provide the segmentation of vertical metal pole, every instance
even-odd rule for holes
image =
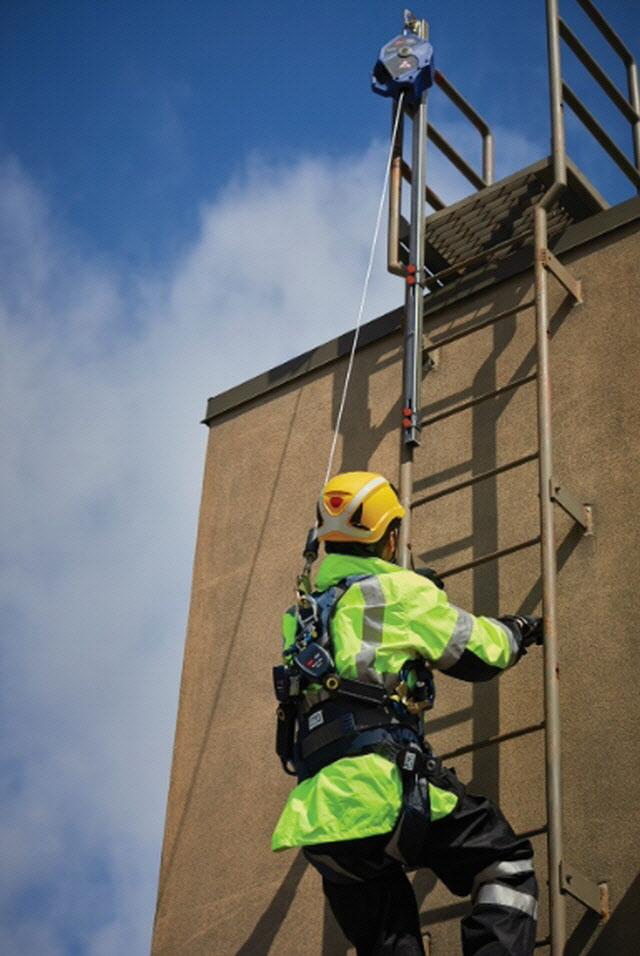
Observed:
[[[557,0],[546,0],[547,39],[550,91],[552,146],[554,174],[555,184],[566,185],[566,155],[564,125],[561,68],[558,4]]]
[[[536,331],[538,373],[537,378],[541,560],[544,630],[544,690],[547,833],[549,884],[550,956],[563,956],[566,938],[566,901],[562,891],[563,838],[562,833],[562,792],[558,646],[556,600],[556,578],[557,574],[552,486],[553,481],[550,358],[549,354],[548,277],[544,262],[547,246],[547,211],[563,191],[567,183],[558,7],[558,0],[546,0],[546,16],[554,182],[535,208],[535,259],[534,264]]]
[[[539,458],[539,479],[544,640],[545,737],[547,817],[548,821],[549,893],[551,942],[550,956],[562,956],[566,938],[566,909],[561,882],[561,870],[563,855],[562,830],[561,749],[559,697],[559,671],[556,613],[556,557],[552,492],[552,475],[551,385],[550,374],[547,284],[548,278],[543,259],[547,244],[547,213],[542,203],[535,208],[535,282],[536,328],[538,370],[537,379]]]
[[[420,442],[420,431],[422,368],[423,291],[425,220],[426,166],[427,110],[427,90],[413,109],[412,120],[412,168],[410,214],[410,256],[405,303],[405,330],[402,444],[400,467],[400,499],[406,512],[401,528],[398,559],[401,567],[408,567],[410,562],[411,504],[413,490],[413,450]],[[418,35],[423,39],[428,39],[428,24],[423,20],[418,25]]]
[[[638,71],[636,63],[632,60],[627,66],[629,99],[638,117],[640,115],[640,96],[638,76]],[[632,125],[632,130],[634,149],[634,160],[636,168],[640,169],[640,119],[636,119]]]
[[[488,129],[483,135],[482,144],[482,159],[483,179],[487,185],[492,185],[494,176],[494,155],[493,136]]]
[[[413,448],[403,443],[401,447],[400,462],[399,499],[406,512],[400,527],[397,560],[399,565],[404,568],[410,567],[410,555],[411,521],[412,515],[411,510],[412,494],[413,490],[412,481]]]
[[[404,110],[401,103],[395,101],[392,119],[392,133],[394,137],[391,162],[389,188],[389,205],[387,251],[387,270],[392,274],[405,277],[405,266],[400,257],[400,225],[402,198],[403,131]]]

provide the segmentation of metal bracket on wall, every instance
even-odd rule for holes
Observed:
[[[610,915],[610,908],[608,886],[605,882],[596,884],[567,864],[561,864],[561,883],[562,891],[567,893],[590,909],[599,914],[602,922],[606,922]]]
[[[556,503],[571,517],[582,527],[585,535],[594,535],[593,520],[593,509],[591,505],[583,503],[566,488],[551,478],[549,492],[551,500]]]
[[[572,274],[564,267],[553,253],[546,247],[540,250],[540,260],[543,266],[551,272],[573,298],[576,304],[583,304],[582,294],[581,281],[574,278]]]

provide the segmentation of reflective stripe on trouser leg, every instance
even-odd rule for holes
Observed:
[[[533,858],[523,860],[499,861],[488,866],[475,877],[472,892],[472,900],[474,904],[490,904],[515,908],[536,919],[537,915],[537,889],[534,875]]]
[[[486,904],[508,907],[517,909],[536,920],[537,916],[537,900],[530,894],[518,891],[499,883],[486,884],[481,888],[475,900],[475,904],[479,905]]]
[[[537,884],[533,867],[533,858],[497,861],[488,866],[475,877],[472,893],[473,911],[463,922],[463,951],[466,956],[484,952],[484,947],[493,946],[492,953],[501,953],[505,956],[533,956],[537,915]]]

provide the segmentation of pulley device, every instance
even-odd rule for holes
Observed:
[[[418,104],[425,90],[432,85],[435,72],[432,46],[427,40],[413,33],[405,33],[390,40],[382,49],[373,70],[371,82],[373,91],[383,96],[397,98],[404,92],[404,102],[408,105]],[[409,12],[405,11],[405,23]]]

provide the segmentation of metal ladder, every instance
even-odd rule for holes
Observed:
[[[415,107],[400,106],[412,124],[412,166],[403,159],[403,123],[398,122],[390,183],[388,270],[406,278],[403,418],[400,467],[400,497],[407,513],[400,543],[400,564],[410,565],[411,512],[422,505],[536,460],[538,464],[539,535],[489,553],[440,573],[445,577],[492,562],[520,550],[539,545],[545,637],[544,654],[544,713],[550,938],[538,944],[549,945],[552,956],[562,956],[566,940],[566,897],[568,893],[606,920],[608,913],[607,886],[596,884],[566,863],[563,846],[557,615],[557,579],[554,505],[562,508],[587,535],[593,533],[593,511],[556,478],[553,469],[548,276],[559,282],[574,305],[582,302],[581,284],[549,250],[550,221],[565,201],[572,173],[565,146],[563,104],[567,104],[640,192],[640,101],[636,63],[628,50],[590,0],[576,0],[627,67],[628,96],[623,95],[559,15],[558,0],[545,0],[546,7],[552,137],[551,178],[533,190],[529,232],[521,231],[488,246],[480,252],[451,263],[436,255],[431,269],[425,258],[430,219],[425,225],[425,201],[445,220],[448,213],[441,200],[426,186],[426,138],[436,145],[479,190],[490,190],[493,178],[493,142],[487,125],[442,74],[436,73],[436,83],[481,133],[483,144],[483,174],[476,173],[427,121],[427,93]],[[414,449],[420,444],[421,432],[444,417],[498,397],[536,380],[537,394],[537,448],[523,456],[428,495],[414,495],[413,467]],[[535,309],[536,343],[536,370],[481,395],[466,400],[421,420],[421,393],[424,373],[433,365],[433,355],[455,341],[530,309]],[[424,293],[459,277],[478,264],[509,253],[527,243],[533,244],[534,298],[431,343],[423,337]],[[634,155],[632,162],[607,135],[562,77],[560,40],[564,40],[631,125]],[[411,183],[411,220],[408,224],[401,216],[401,192],[403,179]],[[428,25],[405,12],[405,20],[417,34],[428,40]]]

